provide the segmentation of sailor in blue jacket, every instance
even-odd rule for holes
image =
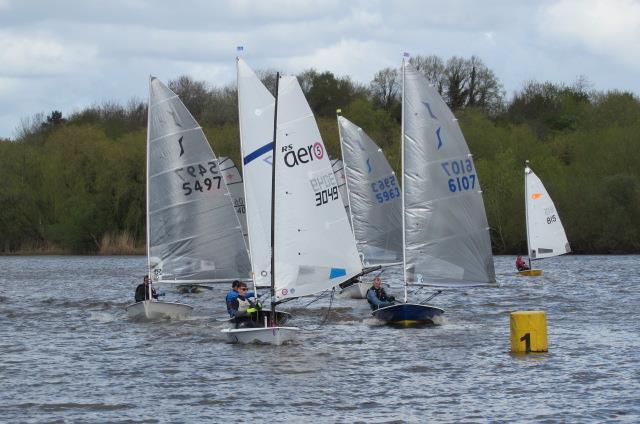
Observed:
[[[238,289],[241,284],[238,280],[232,281],[232,288],[226,296],[226,302],[227,310],[230,316],[231,317],[235,317],[238,310],[239,305],[238,298],[240,294]],[[248,292],[241,295],[246,299],[251,297],[255,297],[255,292]],[[242,286],[246,287],[246,283]]]
[[[375,277],[373,283],[372,287],[367,291],[367,300],[370,305],[371,309],[375,311],[380,308],[393,305],[395,300],[395,296],[388,296],[385,291],[381,286],[382,282],[380,277]]]

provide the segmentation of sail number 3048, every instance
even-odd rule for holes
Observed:
[[[449,191],[453,193],[457,192],[470,190],[475,188],[475,184],[477,179],[472,159],[461,159],[459,160],[454,160],[441,163],[442,168],[446,175],[450,177],[447,182]]]

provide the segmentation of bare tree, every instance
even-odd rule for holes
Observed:
[[[308,95],[312,88],[313,88],[313,84],[314,80],[318,78],[318,73],[315,69],[311,68],[306,70],[305,70],[297,75],[298,80],[301,86],[302,90],[305,95]]]
[[[397,102],[400,94],[401,86],[398,69],[388,67],[376,73],[370,84],[370,87],[372,99],[376,105],[390,111],[393,106],[394,102]]]
[[[256,75],[270,92],[275,96],[275,91],[277,71],[274,69],[268,69],[264,70],[256,70]]]
[[[200,119],[206,107],[210,97],[208,89],[205,82],[194,80],[191,76],[183,75],[169,82],[169,88],[177,94],[196,120]]]
[[[411,58],[409,61],[416,69],[426,76],[426,77],[436,88],[442,96],[446,80],[445,75],[445,66],[443,60],[439,57],[435,55],[423,56],[419,55]]]

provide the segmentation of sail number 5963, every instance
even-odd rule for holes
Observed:
[[[370,184],[372,191],[375,196],[378,203],[383,203],[390,200],[395,198],[399,198],[401,195],[400,191],[396,183],[396,179],[394,175],[389,176],[374,182]]]

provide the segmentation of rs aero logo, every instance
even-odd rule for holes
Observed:
[[[282,152],[285,152],[284,157],[284,161],[287,167],[293,167],[311,162],[315,160],[321,160],[324,156],[324,148],[321,142],[315,142],[317,143],[296,149],[290,144],[282,147]]]

